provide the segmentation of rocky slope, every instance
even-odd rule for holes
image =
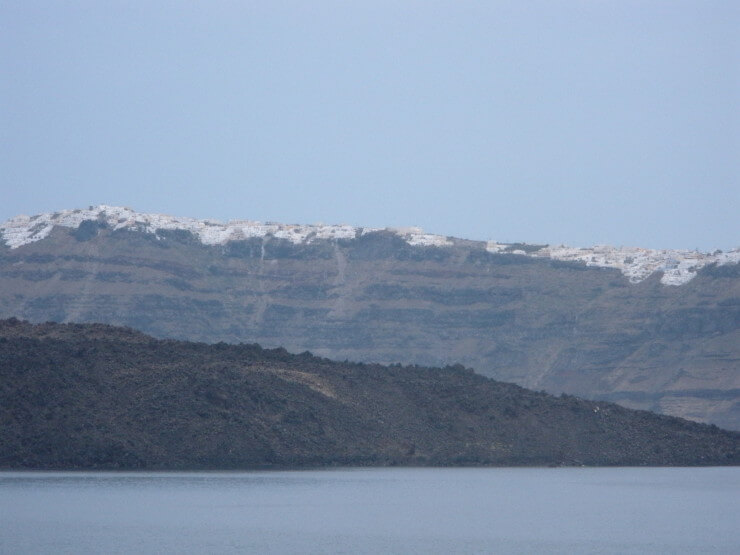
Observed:
[[[295,226],[249,222],[222,223],[144,214],[110,206],[17,218],[0,226],[4,244],[0,246],[0,316],[35,320],[102,322],[132,326],[157,336],[204,341],[253,342],[297,352],[308,350],[334,359],[443,366],[459,362],[488,376],[555,393],[566,392],[740,429],[740,272],[737,251],[706,253],[599,247],[583,249],[469,241],[426,234],[417,229],[373,230],[343,226]]]
[[[283,349],[265,350],[256,345],[209,344],[156,340],[129,329],[97,325],[30,324],[13,319],[0,323],[0,468],[145,468],[154,469],[296,467],[314,465],[690,465],[740,464],[740,434],[710,426],[567,396],[558,398],[485,378],[460,366],[441,369],[337,363],[308,354],[291,355]]]

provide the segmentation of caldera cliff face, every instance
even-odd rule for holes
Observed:
[[[103,322],[134,327],[156,336],[203,341],[248,342],[300,352],[307,350],[337,360],[433,365],[460,363],[488,376],[555,393],[567,392],[740,429],[740,275],[737,252],[705,253],[600,247],[585,249],[470,241],[428,234],[416,228],[381,230],[342,226],[306,226],[248,222],[223,223],[133,212],[126,208],[100,207],[11,220],[0,226],[5,245],[0,246],[0,316],[24,318],[36,322]]]

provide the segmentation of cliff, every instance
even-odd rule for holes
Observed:
[[[374,230],[344,226],[297,226],[243,222],[221,223],[136,213],[127,209],[101,207],[12,220],[1,227],[5,243],[0,246],[0,317],[19,317],[35,322],[100,322],[134,327],[161,338],[255,343],[344,360],[438,366],[460,363],[490,377],[557,394],[563,392],[740,429],[740,267],[735,260],[737,252],[708,254],[604,247],[583,249],[470,241],[427,234],[418,229]]]

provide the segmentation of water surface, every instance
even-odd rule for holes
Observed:
[[[0,473],[0,552],[8,553],[426,553],[740,553],[740,468],[603,468],[531,469],[381,469],[224,473]]]

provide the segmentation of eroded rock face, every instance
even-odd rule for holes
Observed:
[[[514,245],[501,249],[489,243],[430,236],[418,230],[368,230],[339,226],[282,226],[273,223],[263,234],[255,223],[211,224],[145,217],[94,208],[90,214],[36,217],[36,240],[0,246],[0,315],[36,321],[101,322],[131,326],[158,336],[202,341],[253,342],[297,352],[308,350],[333,359],[442,366],[459,362],[483,374],[529,387],[602,399],[740,429],[740,270],[729,252],[711,255],[724,258],[692,269],[696,276],[677,285],[665,285],[666,271],[657,270],[638,281],[622,269],[585,264],[589,261],[555,259],[541,246]],[[204,240],[201,227],[219,240]]]

